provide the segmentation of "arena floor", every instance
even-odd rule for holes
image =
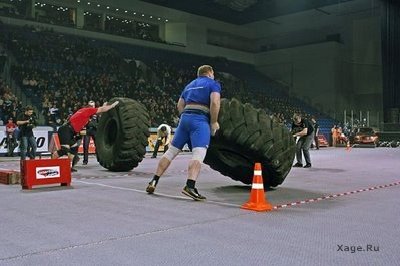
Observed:
[[[239,209],[241,205],[249,199],[250,187],[225,177],[205,166],[197,183],[198,190],[208,198],[207,202],[196,202],[184,196],[180,192],[185,183],[189,154],[180,155],[160,182],[154,195],[147,195],[144,190],[152,175],[158,159],[151,159],[149,154],[138,167],[127,173],[115,173],[104,170],[92,156],[87,166],[79,164],[77,173],[73,173],[72,187],[42,187],[23,192],[19,185],[0,185],[0,265],[386,265],[400,265],[400,229],[398,225],[400,218],[400,183],[399,168],[400,148],[353,149],[349,152],[342,148],[325,148],[311,153],[313,164],[311,169],[293,169],[282,185],[266,192],[268,200],[276,207],[274,211],[261,213]],[[0,164],[1,169],[19,169],[19,160],[1,157]]]

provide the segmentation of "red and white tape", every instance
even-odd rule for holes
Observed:
[[[343,193],[334,194],[326,196],[310,199],[295,202],[279,205],[274,206],[273,209],[277,209],[289,207],[308,203],[315,202],[328,199],[335,198],[342,196],[349,195],[362,192],[370,191],[378,189],[390,187],[398,185],[400,185],[400,180],[396,182],[390,184],[377,186],[364,189],[361,189]]]

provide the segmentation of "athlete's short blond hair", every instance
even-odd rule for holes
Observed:
[[[197,76],[206,76],[209,72],[213,72],[213,68],[209,65],[203,65],[199,67],[197,72]]]

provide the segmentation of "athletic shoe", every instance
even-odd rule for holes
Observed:
[[[311,168],[311,164],[307,164],[302,168]]]
[[[206,197],[203,196],[199,194],[196,188],[190,188],[187,186],[185,186],[182,191],[183,194],[190,197],[195,200],[198,201],[206,200]]]
[[[157,183],[155,180],[152,180],[148,185],[146,189],[146,192],[150,194],[153,194],[155,190]]]
[[[87,165],[89,163],[87,161],[83,161],[83,165]]]
[[[300,163],[297,163],[292,166],[293,167],[302,167],[304,166]]]
[[[71,168],[71,172],[77,172],[77,169],[73,168]]]

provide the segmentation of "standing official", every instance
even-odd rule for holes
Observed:
[[[296,157],[297,163],[292,166],[295,167],[303,167],[302,159],[302,155],[304,152],[304,156],[306,163],[305,168],[311,168],[311,160],[309,150],[314,136],[312,124],[306,118],[302,118],[300,114],[295,114],[293,117],[292,129],[292,133],[295,138],[299,137],[299,138],[296,144]]]
[[[319,125],[316,120],[315,117],[312,117],[311,120],[313,126],[314,132],[314,140],[316,149],[319,150],[319,142],[318,138],[319,130]]]
[[[33,114],[33,106],[26,106],[25,111],[18,116],[16,123],[19,127],[20,150],[21,156],[21,160],[25,160],[28,148],[29,145],[30,149],[29,155],[30,159],[35,159],[37,146],[35,138],[33,132],[33,128],[37,126],[36,120]]]

